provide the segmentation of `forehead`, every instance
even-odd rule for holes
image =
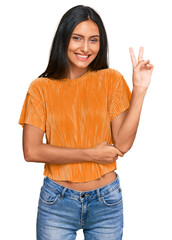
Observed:
[[[74,28],[73,33],[77,33],[83,35],[83,36],[88,35],[99,35],[99,29],[96,23],[93,21],[89,19],[90,20],[88,20],[81,22]]]

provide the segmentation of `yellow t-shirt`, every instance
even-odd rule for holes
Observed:
[[[46,134],[46,140],[48,144],[61,147],[80,148],[90,148],[95,146],[104,141],[114,144],[110,122],[117,116],[128,108],[131,100],[131,92],[123,76],[119,71],[112,69],[102,69],[104,70],[93,71],[89,71],[77,79],[72,79],[52,80],[46,77],[38,78],[32,81],[27,92],[18,124],[24,125],[24,123],[30,124],[43,130]],[[54,180],[59,180],[75,182],[85,182],[97,179],[108,172],[116,169],[116,160],[112,163],[108,164],[100,164],[93,162],[85,162],[65,164],[51,164],[45,163],[44,168],[44,175]]]

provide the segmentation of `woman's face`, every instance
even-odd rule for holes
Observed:
[[[88,69],[88,65],[95,59],[99,51],[100,47],[100,36],[99,29],[96,23],[91,20],[87,20],[87,21],[80,22],[75,28],[72,33],[71,38],[69,42],[68,48],[67,55],[69,61],[69,65],[70,71],[86,70]]]

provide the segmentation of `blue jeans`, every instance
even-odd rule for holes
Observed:
[[[44,179],[43,185],[41,188],[39,199],[37,217],[37,240],[76,240],[76,230],[83,229],[85,240],[121,240],[123,233],[123,205],[121,188],[120,187],[119,177],[116,173],[117,178],[112,182],[102,187],[89,191],[79,191],[68,188],[58,184],[46,176]]]

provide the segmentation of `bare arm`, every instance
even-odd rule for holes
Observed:
[[[29,124],[24,124],[23,131],[23,147],[24,157],[26,161],[31,162],[39,162],[55,164],[75,163],[82,162],[88,162],[93,161],[98,163],[107,164],[112,162],[118,158],[118,156],[124,156],[119,150],[114,147],[110,146],[108,143],[104,142],[92,148],[68,148],[55,146],[48,144],[43,144],[43,138],[44,132],[40,129]]]
[[[88,153],[89,149],[75,148],[71,148],[59,147],[48,144],[44,144],[43,142],[43,138],[44,132],[40,129],[31,125],[27,124],[24,124],[23,131],[23,147],[24,157],[26,161],[31,162],[39,162],[50,163],[54,164],[58,163],[58,164],[83,162],[87,161],[91,161],[91,157]]]
[[[135,139],[136,134],[138,127],[140,116],[144,98],[146,92],[141,93],[138,91],[133,90],[132,93],[130,105],[129,109],[121,114],[117,117],[112,120],[112,132],[115,144],[115,147],[119,149],[121,152],[126,153],[132,146]]]
[[[152,70],[153,72],[153,65],[149,63],[151,62],[148,60],[143,60],[143,47],[141,47],[139,51],[138,62],[138,64],[134,53],[134,52],[132,48],[130,48],[130,54],[133,66],[133,78],[132,76],[133,84],[133,88],[130,105],[129,110],[125,112],[118,117],[112,120],[112,129],[115,145],[121,152],[126,153],[131,147],[134,141],[136,134],[139,122],[142,106],[144,99],[146,93],[151,80]]]

